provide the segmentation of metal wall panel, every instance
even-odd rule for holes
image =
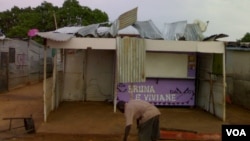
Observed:
[[[86,82],[86,100],[89,101],[101,101],[112,100],[114,96],[113,94],[114,92],[114,67],[115,61],[114,57],[115,55],[115,51],[111,50],[91,50],[91,49],[87,51],[86,64],[86,78],[85,76]]]
[[[199,53],[198,62],[198,91],[196,97],[197,105],[206,111],[209,112],[217,117],[218,117],[224,121],[226,117],[225,112],[225,85],[223,77],[224,77],[225,72],[223,70],[223,75],[218,75],[212,74],[213,58],[213,54],[209,54],[204,53],[200,54]]]
[[[250,109],[250,98],[246,98],[250,96],[249,90],[250,86],[250,60],[249,62],[250,57],[250,53],[249,49],[245,48],[237,47],[233,50],[232,49],[228,50],[227,48],[226,56],[226,60],[227,80],[227,93],[233,103],[240,105],[246,108]]]
[[[84,74],[83,70],[85,66],[84,63],[85,54],[84,50],[65,50],[65,54],[64,81],[63,87],[62,100],[67,101],[80,101],[84,99],[84,92],[83,94],[84,88]]]
[[[145,48],[145,44],[143,39],[135,38],[126,37],[122,38],[117,38],[117,63],[118,79],[118,83],[133,82],[145,82],[145,77],[146,79],[145,72],[145,55],[146,53]]]

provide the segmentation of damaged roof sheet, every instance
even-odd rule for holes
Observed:
[[[164,40],[175,40],[183,36],[184,36],[185,30],[187,23],[187,21],[181,21],[177,22],[171,23],[166,23],[164,24],[164,28],[162,33],[164,38]]]
[[[51,32],[38,32],[37,35],[43,38],[44,38],[56,41],[67,41],[74,37],[74,35],[70,34],[61,33]]]
[[[122,34],[129,35],[127,34],[132,35],[139,35],[139,34],[138,30],[134,27],[133,26],[129,26],[125,28],[118,31],[118,35]]]
[[[117,29],[119,30],[127,27],[130,25],[131,25],[137,21],[137,10],[138,8],[137,7],[133,9],[126,12],[119,16],[119,18],[117,19],[119,23],[118,25],[119,25]]]
[[[84,37],[107,38],[114,38],[120,35],[138,35],[142,38],[150,39],[171,40],[181,40],[196,41],[200,41],[204,40],[203,32],[205,31],[207,24],[204,24],[203,28],[199,27],[199,23],[195,22],[192,24],[188,24],[187,21],[182,21],[171,23],[165,23],[164,26],[163,31],[160,31],[155,25],[152,20],[144,21],[137,21],[137,7],[133,9],[120,15],[114,22],[109,25],[111,26],[106,26],[102,23],[97,24],[93,24],[86,26],[69,27],[65,27],[49,32],[40,32],[36,34],[44,38],[56,41],[67,41],[74,37]]]
[[[202,41],[204,38],[200,28],[199,28],[198,24],[187,24],[186,29],[184,35],[185,40],[192,41]]]
[[[181,40],[196,41],[200,41],[204,38],[201,30],[198,24],[188,24],[187,21],[181,21],[177,22],[171,23],[166,23],[164,26],[163,34],[164,40]]]
[[[60,28],[54,31],[54,32],[58,33],[73,34],[77,33],[80,29],[84,28],[84,26],[72,26],[70,27],[66,27]]]
[[[153,20],[149,20],[147,21],[138,21],[133,24],[134,27],[139,31],[140,35],[142,38],[155,39],[163,39],[163,37],[161,33],[158,29],[154,24],[152,21]]]
[[[161,33],[154,24],[151,20],[147,21],[143,21],[134,23],[136,24],[131,25],[119,30],[112,27],[107,27],[103,26],[100,24],[93,24],[88,26],[82,27],[65,27],[49,32],[40,32],[36,35],[38,35],[44,38],[57,41],[67,41],[73,37],[94,37],[99,38],[106,37],[104,38],[111,37],[115,37],[121,35],[140,35],[141,38],[154,39],[163,39],[163,37]]]
[[[89,36],[98,37],[97,32],[97,30],[100,24],[93,24],[91,25],[90,25],[80,29],[80,30],[77,31],[77,34],[83,36],[81,37]]]

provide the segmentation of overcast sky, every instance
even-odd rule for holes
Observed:
[[[244,33],[250,32],[250,20],[249,16],[250,10],[250,0],[78,0],[81,6],[87,6],[92,9],[99,9],[107,13],[111,22],[117,18],[123,13],[136,7],[138,7],[138,21],[152,20],[161,32],[163,27],[164,23],[169,23],[186,20],[190,23],[193,23],[194,20],[198,19],[205,22],[209,20],[209,24],[207,30],[204,34],[206,36],[223,33],[229,35],[229,37],[221,39],[227,41],[235,41],[242,38],[246,34]],[[33,7],[40,5],[44,0],[0,0],[0,11],[10,10],[12,7],[16,6],[20,8]],[[51,3],[55,6],[61,7],[64,1],[65,0],[46,0],[47,2]]]

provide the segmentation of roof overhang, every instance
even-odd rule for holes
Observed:
[[[162,51],[181,52],[191,52],[210,53],[224,53],[225,51],[225,47],[223,42],[213,41],[204,42],[200,41],[182,41],[164,40],[155,40],[145,39],[146,50],[149,51],[157,51],[161,52]]]
[[[190,52],[211,53],[224,53],[225,51],[225,47],[223,42],[215,41],[209,41],[205,42],[199,41],[178,41],[160,40],[144,39],[145,41],[146,50],[148,51],[167,52]],[[100,50],[116,50],[116,38],[81,38],[75,37],[70,40],[65,42],[60,42],[52,40],[47,40],[47,46],[51,48],[76,49],[86,49],[88,48]]]
[[[72,39],[66,42],[59,42],[52,40],[47,40],[47,46],[51,48],[71,49],[86,49],[90,48],[92,49],[109,50],[115,50],[116,48],[116,39],[114,38],[79,38],[75,37],[77,38],[72,38]]]

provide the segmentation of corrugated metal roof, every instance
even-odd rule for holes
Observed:
[[[139,33],[137,29],[132,26],[129,26],[125,28],[118,31],[118,34],[124,34],[135,35],[139,35]]]
[[[49,32],[39,32],[36,34],[40,36],[40,37],[56,41],[67,41],[74,37],[74,35],[70,34],[61,33]]]
[[[203,39],[203,41],[217,41],[217,39],[221,38],[228,37],[228,35],[222,33],[220,34],[215,34],[210,36]]]
[[[79,35],[84,36],[82,37],[89,36],[98,37],[97,30],[100,25],[101,24],[91,24],[93,25],[89,25],[85,27],[80,29],[77,33]]]
[[[70,39],[75,36],[87,37],[89,36],[98,38],[103,37],[115,37],[120,34],[127,34],[134,35],[139,33],[141,38],[153,39],[176,40],[200,41],[204,39],[203,34],[207,27],[207,24],[199,20],[195,20],[193,24],[187,24],[187,20],[171,23],[165,23],[163,33],[156,27],[152,20],[144,21],[137,21],[137,14],[138,8],[136,7],[120,15],[115,21],[110,24],[112,25],[108,27],[104,27],[105,24],[102,23],[89,25],[85,27],[83,26],[64,27],[56,30],[52,33],[43,33],[37,34],[45,38],[58,41],[66,41]],[[131,26],[132,26],[137,30],[132,29]],[[72,34],[73,36],[67,35],[68,34]],[[53,33],[59,33],[54,35]],[[62,35],[58,34],[61,33]]]
[[[84,28],[84,26],[73,26],[69,27],[63,27],[56,30],[54,32],[58,33],[73,34],[77,33],[80,29]]]
[[[185,31],[187,23],[187,21],[180,21],[178,22],[170,23],[166,23],[164,24],[164,28],[162,33],[165,40],[177,40],[181,37],[184,36]]]
[[[152,21],[153,20],[150,20],[146,21],[138,21],[133,24],[134,27],[139,31],[140,35],[142,38],[155,39],[163,39],[163,38],[162,34],[154,24]]]
[[[108,36],[110,33],[110,27],[99,27],[96,32],[97,32],[97,34],[101,37],[108,37]]]
[[[109,30],[109,34],[114,37],[117,35],[118,31],[127,27],[133,24],[137,21],[137,10],[138,8],[137,7],[124,13],[119,16],[118,19],[115,20],[112,24]]]
[[[95,24],[84,27],[69,27],[61,28],[52,32],[40,32],[36,35],[38,35],[44,38],[53,40],[58,41],[67,41],[71,39],[72,37],[77,36],[85,37],[89,36],[98,38],[103,37],[115,37],[120,34],[140,35],[141,38],[152,39],[176,40],[180,40],[184,38],[183,40],[194,41],[201,41],[205,38],[204,37],[200,28],[198,24],[187,24],[187,21],[183,21],[167,24],[165,24],[163,32],[160,32],[158,28],[155,25],[152,20],[147,20],[149,21],[138,21],[131,25],[119,30],[116,29],[116,23],[113,23],[111,27],[104,27],[100,25],[102,24]]]
[[[103,37],[107,38],[111,37],[115,37],[120,34],[135,35],[139,34],[141,38],[152,39],[176,40],[200,41],[204,39],[203,35],[203,31],[206,29],[207,25],[199,26],[201,22],[197,21],[192,24],[187,24],[187,21],[181,21],[172,23],[168,23],[164,25],[164,29],[162,33],[155,25],[152,20],[144,21],[137,21],[137,7],[124,13],[119,16],[118,19],[111,23],[111,26],[107,27],[103,26],[107,24],[94,24],[86,26],[66,27],[61,28],[56,30],[52,32],[38,33],[38,35],[44,38],[53,40],[58,41],[67,41],[75,36],[79,37],[90,37],[88,36],[99,38]],[[133,30],[132,26],[135,28]]]
[[[225,42],[226,49],[228,50],[232,50],[245,51],[250,51],[250,42]]]
[[[133,82],[145,82],[146,77],[145,74],[145,55],[146,53],[145,48],[144,39],[134,38],[129,37],[126,37],[122,38],[117,38],[117,58],[118,78],[118,82],[120,83]]]
[[[183,40],[194,41],[200,41],[204,38],[201,30],[198,24],[187,24],[187,21],[178,21],[180,22],[168,23],[164,25],[163,36],[165,40],[181,40],[179,39],[184,38]]]
[[[204,37],[198,24],[187,24],[184,36],[185,38],[185,40],[192,41],[201,41],[205,38]]]
[[[99,37],[110,37],[111,35],[111,28],[109,27],[104,27],[99,25],[101,24],[94,24],[88,26],[79,28],[69,27],[59,29],[54,31],[48,32],[38,32],[37,35],[42,37],[43,38],[44,38],[56,41],[67,41],[76,36],[86,37],[89,36],[98,38]],[[139,33],[137,29],[136,30],[133,26],[129,26],[125,28],[120,30],[115,34],[124,34],[135,35],[139,35]],[[72,32],[70,32],[70,29],[72,29]]]

